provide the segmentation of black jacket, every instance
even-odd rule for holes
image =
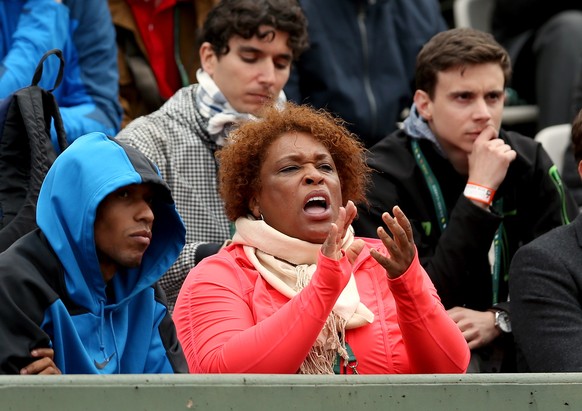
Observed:
[[[582,352],[580,348],[582,341],[582,270],[582,215],[568,226],[560,227],[533,241],[519,250],[511,264],[510,287],[512,291],[512,326],[516,344],[518,371],[527,372],[582,372]]]
[[[550,172],[553,164],[539,143],[517,133],[501,131],[500,135],[517,153],[517,158],[511,163],[504,181],[498,189],[495,199],[503,198],[502,208],[489,212],[475,205],[462,194],[468,178],[457,173],[449,161],[436,152],[432,143],[427,140],[419,140],[420,146],[440,186],[446,205],[449,223],[441,235],[433,201],[424,177],[413,156],[409,137],[402,131],[397,131],[384,139],[370,150],[369,164],[374,170],[369,196],[370,207],[361,207],[354,227],[357,235],[376,237],[376,228],[382,224],[381,213],[398,205],[411,221],[420,259],[435,285],[446,309],[460,306],[482,311],[492,307],[492,279],[488,253],[498,227],[503,222],[504,230],[499,302],[507,301],[507,274],[510,261],[517,249],[552,228],[573,220],[578,213],[578,207],[563,185],[557,172]]]

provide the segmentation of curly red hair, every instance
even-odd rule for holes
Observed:
[[[260,172],[267,149],[281,135],[288,132],[304,132],[309,134],[326,147],[334,160],[340,181],[343,201],[351,200],[357,204],[366,202],[366,190],[369,179],[370,170],[365,161],[365,147],[359,139],[345,128],[344,122],[321,109],[317,110],[305,105],[299,106],[288,102],[282,110],[270,107],[263,112],[259,120],[247,121],[230,133],[228,143],[216,154],[219,162],[219,186],[220,194],[225,204],[225,210],[228,218],[233,221],[250,213],[249,204],[252,197],[261,190]]]

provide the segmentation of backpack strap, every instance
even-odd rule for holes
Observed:
[[[48,57],[52,55],[56,55],[60,60],[60,64],[58,74],[53,87],[47,91],[53,92],[59,85],[62,81],[63,76],[64,72],[64,66],[65,62],[61,50],[57,49],[53,49],[46,52],[41,58],[35,70],[32,81],[31,85],[36,86],[40,81],[42,77],[44,62]]]
[[[49,56],[54,55],[58,57],[60,62],[58,74],[53,87],[47,91],[52,94],[43,96],[43,104],[44,108],[49,110],[48,113],[53,120],[53,124],[55,129],[61,153],[68,145],[65,130],[61,115],[56,101],[52,92],[61,84],[64,73],[64,67],[65,63],[62,51],[58,49],[51,49],[44,54],[39,61],[35,70],[32,81],[31,86],[37,86],[42,77],[44,64],[45,61]]]

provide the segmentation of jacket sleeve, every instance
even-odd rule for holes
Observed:
[[[8,4],[2,4],[1,28],[4,46],[9,48],[4,50],[3,59],[0,66],[0,98],[4,98],[19,89],[30,85],[36,67],[40,59],[46,51],[55,48],[63,50],[69,38],[69,10],[63,4],[48,0],[29,0],[22,7],[22,11],[18,17],[18,8],[10,9]],[[59,65],[56,60],[46,62],[43,78],[56,79]],[[42,86],[48,86],[49,83],[40,82]]]
[[[190,273],[179,296],[174,315],[179,338],[185,352],[190,372],[217,373],[296,373],[319,334],[339,295],[349,279],[350,267],[346,256],[339,261],[330,260],[320,254],[318,267],[309,284],[300,292],[268,317],[257,323],[254,316],[256,307],[249,305],[248,296],[253,290],[241,288],[242,269],[221,253],[202,262]],[[271,303],[266,301],[268,308]]]
[[[390,211],[394,205],[399,205],[411,220],[420,260],[435,286],[446,309],[470,303],[469,309],[487,309],[491,304],[491,278],[488,260],[488,252],[500,223],[514,221],[511,234],[515,243],[526,243],[551,229],[567,222],[578,214],[578,208],[556,172],[549,157],[538,144],[523,136],[518,138],[503,135],[518,152],[518,157],[511,166],[506,179],[497,192],[507,192],[516,202],[516,216],[505,216],[481,209],[461,194],[449,211],[449,221],[443,233],[437,235],[438,228],[430,210],[433,206],[429,198],[424,205],[417,205],[423,197],[420,193],[425,187],[424,181],[408,176],[404,184],[408,184],[406,191],[394,175],[398,170],[379,171],[372,175],[373,189],[369,192],[370,210],[363,209],[354,225],[357,235],[376,236],[375,229],[381,222],[381,211]],[[423,232],[422,221],[432,221],[432,237]],[[415,216],[409,213],[408,208],[416,209]],[[382,157],[375,160],[377,166]]]
[[[379,171],[372,174],[372,187],[367,194],[370,206],[360,209],[358,218],[353,225],[358,236],[366,236],[377,238],[376,228],[383,224],[381,216],[384,211],[391,212],[394,206],[400,206],[411,222],[420,261],[437,289],[442,302],[447,309],[462,304],[466,297],[462,283],[476,261],[485,259],[496,231],[501,221],[501,217],[480,208],[461,195],[451,211],[446,229],[442,234],[437,234],[439,227],[429,211],[432,207],[431,202],[427,205],[419,205],[421,187],[408,186],[408,191],[414,193],[404,197],[401,186],[394,183],[395,176]],[[429,237],[423,232],[422,221],[431,221],[433,225]],[[488,273],[487,278],[482,279],[483,287],[490,287],[491,280]],[[410,179],[405,182],[409,184],[420,184],[414,179]],[[440,235],[438,239],[432,237]]]
[[[64,0],[70,11],[71,36],[66,51],[65,77],[62,84],[55,91],[69,142],[88,132],[101,131],[108,135],[114,136],[120,128],[122,114],[118,96],[119,86],[118,82],[117,51],[114,28],[106,1],[96,0]]]
[[[475,300],[467,296],[467,286],[463,286],[464,282],[471,281],[471,289],[476,291],[474,295],[486,295],[478,291],[492,288],[487,255],[498,227],[503,222],[506,227],[509,240],[508,259],[512,257],[516,247],[529,242],[553,228],[566,224],[578,215],[578,208],[546,152],[536,143],[532,143],[531,139],[521,136],[504,135],[505,140],[518,152],[518,156],[508,171],[506,178],[497,192],[508,201],[514,201],[515,209],[511,209],[516,215],[499,215],[503,210],[486,211],[475,205],[462,194],[450,212],[450,220],[446,229],[440,237],[432,255],[429,248],[420,254],[420,258],[423,265],[433,281],[446,308],[463,305],[470,300]],[[481,302],[471,307],[475,309],[486,309],[492,302],[481,297]],[[478,266],[487,268],[479,271]],[[479,261],[486,261],[482,264],[475,264]]]
[[[156,302],[155,309],[156,320],[154,326],[154,336],[157,336],[152,340],[147,361],[145,367],[144,373],[188,373],[188,368],[181,345],[178,340],[174,323],[166,307],[166,301],[164,293],[158,283],[155,283],[154,288]],[[165,356],[159,355],[160,351],[165,351]],[[164,347],[159,347],[160,343]],[[160,338],[157,338],[158,334]]]
[[[461,194],[456,204],[451,211],[450,218],[446,228],[440,237],[435,249],[425,248],[423,253],[420,257],[426,270],[429,274],[437,289],[444,305],[447,309],[456,306],[462,306],[468,297],[465,293],[466,288],[463,284],[467,277],[472,277],[474,286],[483,289],[491,289],[491,280],[490,273],[477,273],[475,269],[477,261],[487,261],[487,256],[497,229],[502,220],[501,216],[489,211],[481,209]],[[488,267],[488,262],[483,265]]]
[[[410,372],[415,373],[457,373],[466,371],[470,357],[470,352],[464,337],[458,327],[450,318],[441,303],[435,288],[420,264],[417,253],[407,272],[398,278],[389,280],[389,285],[396,302],[398,321],[409,360]]]
[[[48,304],[46,285],[44,287],[34,278],[23,272],[16,272],[2,276],[2,284],[0,290],[0,344],[0,374],[19,374],[21,369],[35,360],[30,354],[31,349],[43,347],[51,347],[51,341],[49,336],[41,327],[45,310]],[[14,267],[6,267],[5,259],[0,265],[0,271],[7,273],[14,270]]]
[[[582,355],[579,344],[582,340],[582,309],[580,295],[581,283],[579,273],[580,260],[578,256],[580,250],[575,238],[568,238],[571,244],[560,244],[550,241],[535,241],[521,248],[515,255],[511,264],[509,284],[511,291],[511,315],[512,329],[518,351],[522,355],[526,365],[525,369],[521,369],[521,365],[518,360],[519,371],[528,372],[582,372]]]

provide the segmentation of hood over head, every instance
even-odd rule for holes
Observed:
[[[185,227],[177,211],[168,186],[162,179],[156,166],[137,150],[103,134],[97,132],[85,135],[77,139],[57,158],[48,172],[42,185],[37,204],[37,223],[64,266],[67,290],[73,302],[97,315],[106,298],[105,286],[96,251],[94,232],[94,225],[98,206],[107,195],[120,188],[132,184],[150,183],[157,189],[152,206],[154,217],[151,242],[144,255],[140,267],[129,268],[117,273],[110,281],[115,293],[115,305],[121,304],[157,281],[175,261],[185,244]]]

